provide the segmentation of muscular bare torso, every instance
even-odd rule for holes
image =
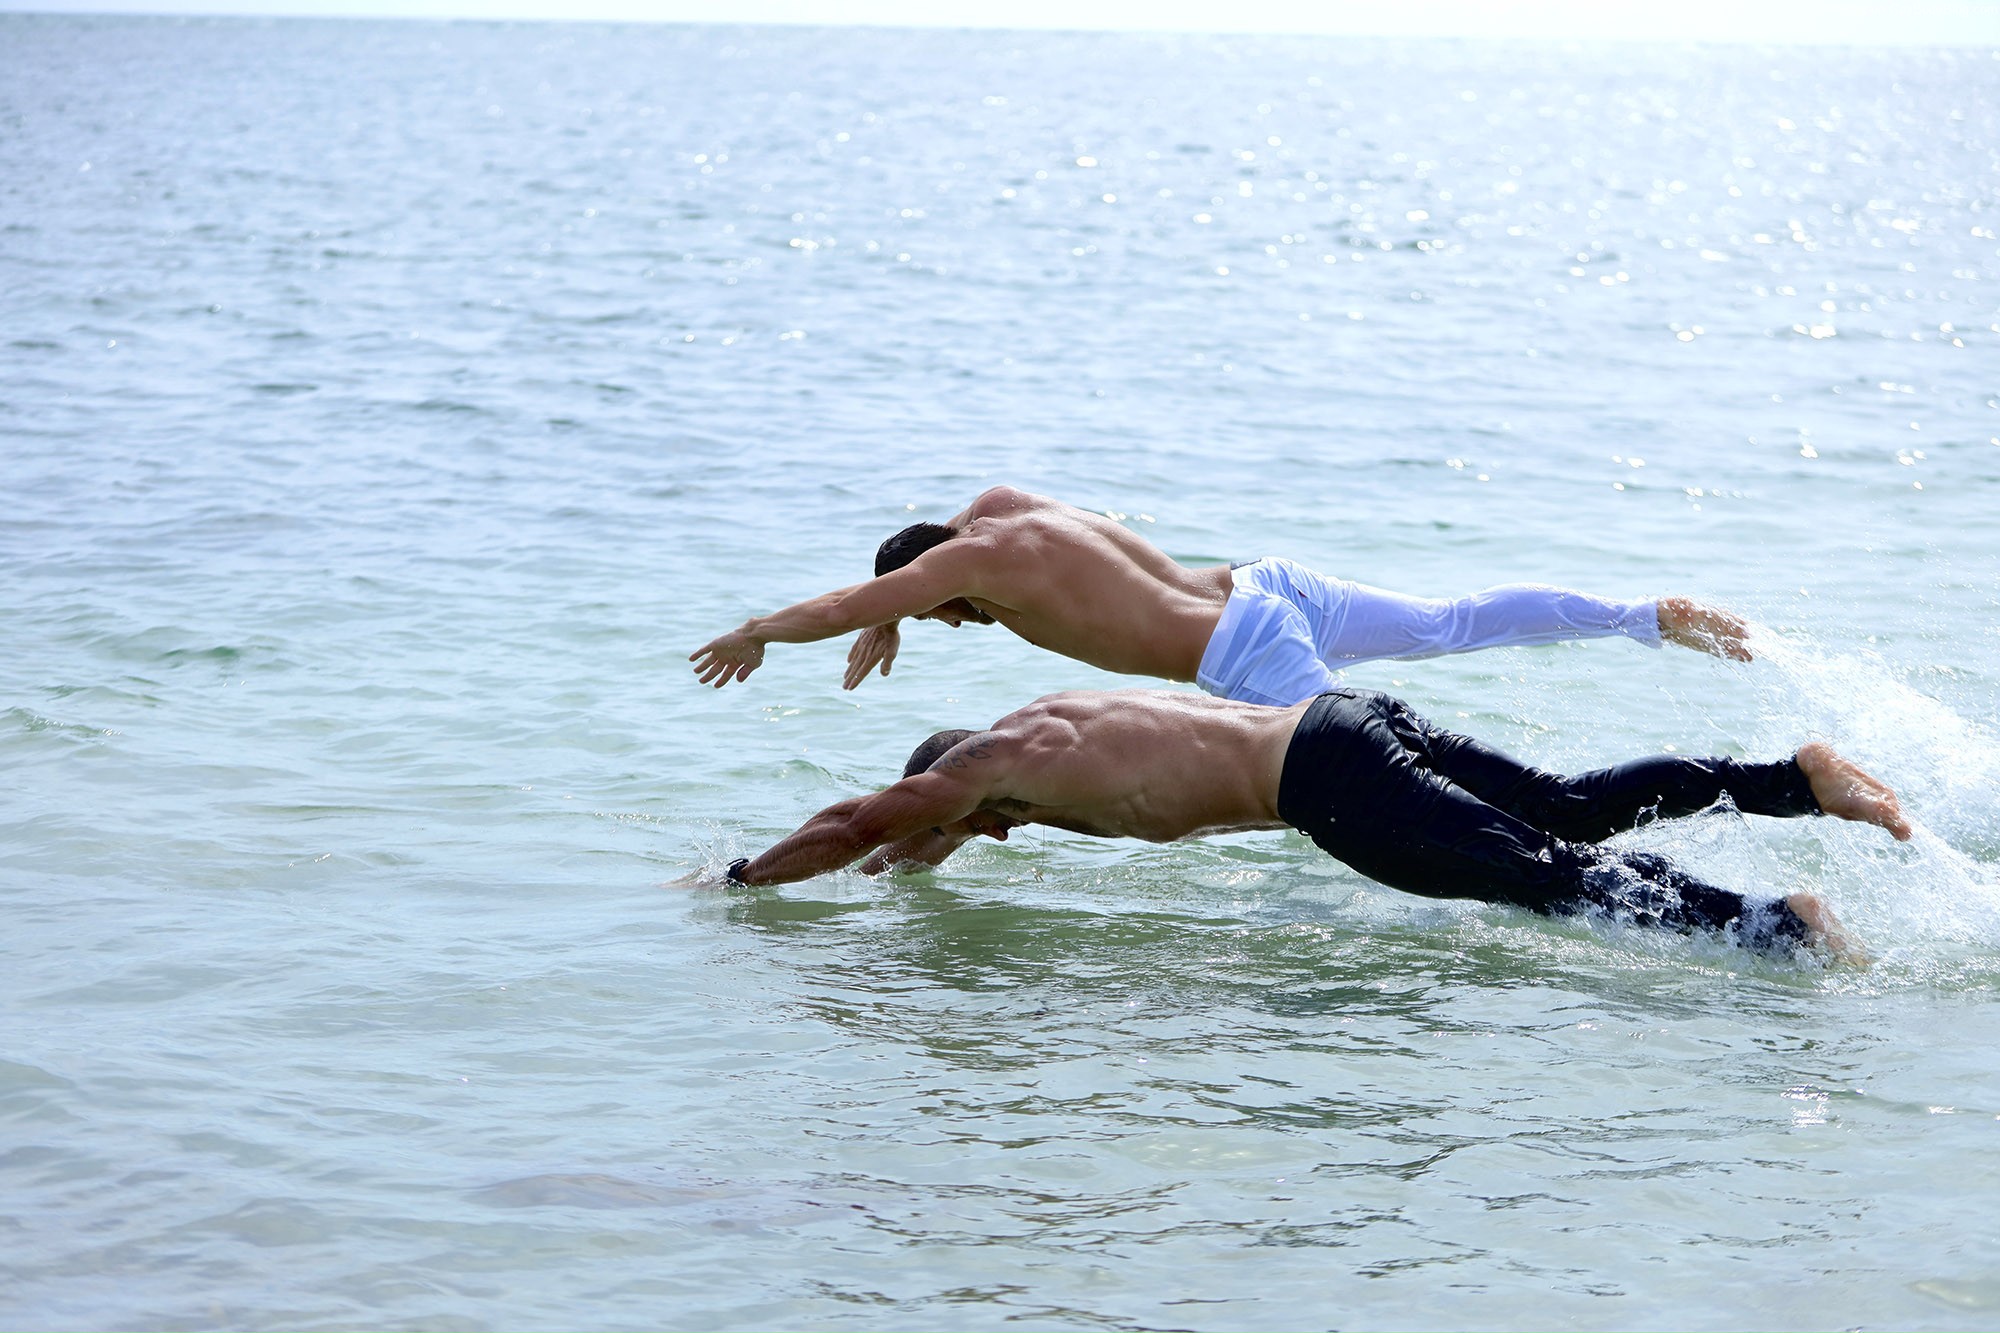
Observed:
[[[978,554],[984,594],[967,598],[972,605],[1033,644],[1110,671],[1191,682],[1233,586],[1227,565],[1190,570],[1115,521],[1059,502],[1004,487],[988,491],[951,523]]]
[[[1210,833],[1283,827],[1276,805],[1285,755],[1306,704],[1282,710],[1177,691],[1123,690],[1114,692],[1070,692],[1045,697],[997,722],[991,730],[993,757],[1004,769],[983,807],[1019,820],[1105,837],[1130,837],[1159,842]]]

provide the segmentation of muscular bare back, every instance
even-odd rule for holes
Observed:
[[[1306,704],[1282,710],[1177,691],[1070,692],[1047,696],[1007,716],[977,739],[992,761],[1001,767],[982,806],[1026,823],[1039,823],[1099,836],[1130,837],[1159,842],[1208,833],[1283,827],[1275,808],[1285,755]]]
[[[920,558],[964,561],[978,592],[966,598],[973,606],[1031,643],[1110,671],[1192,681],[1232,588],[1227,566],[1189,569],[1111,519],[1046,498],[1001,486],[988,491],[951,522],[962,535]]]

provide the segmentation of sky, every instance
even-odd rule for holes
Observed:
[[[1199,0],[911,0],[0,0],[0,12],[121,13],[759,23],[1108,30],[1773,42],[1827,44],[2000,46],[2000,0],[1675,0],[1668,4],[1610,0]]]

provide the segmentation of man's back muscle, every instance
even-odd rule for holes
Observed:
[[[953,555],[971,559],[977,590],[969,597],[973,604],[1031,643],[1111,671],[1191,681],[1230,591],[1228,568],[1189,569],[1124,527],[1102,516],[1009,488],[994,488],[953,521],[963,534],[946,545],[968,544]]]
[[[1176,691],[1075,692],[1048,695],[1004,718],[978,737],[1005,771],[982,806],[1019,819],[1101,836],[1124,836],[1159,842],[1227,830],[1277,827],[1276,798],[1285,752],[1303,707],[1279,710]]]

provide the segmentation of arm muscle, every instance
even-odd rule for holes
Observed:
[[[845,866],[880,845],[897,843],[970,814],[987,794],[986,785],[959,771],[918,773],[875,795],[840,802],[820,812],[798,830],[747,864],[739,875],[745,883],[782,883],[809,877]]]

